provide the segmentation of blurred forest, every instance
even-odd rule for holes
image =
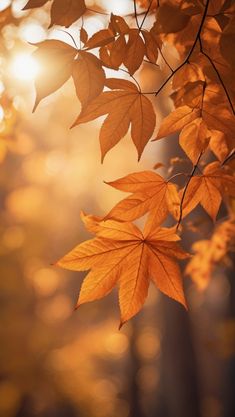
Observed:
[[[0,7],[0,206],[1,226],[0,243],[1,269],[0,316],[0,417],[235,417],[235,292],[232,271],[223,267],[217,269],[208,288],[200,293],[186,277],[185,283],[189,312],[151,287],[145,308],[118,332],[118,305],[116,291],[101,301],[88,304],[73,312],[83,274],[59,269],[50,265],[79,242],[89,237],[79,219],[80,210],[103,215],[117,202],[120,195],[103,182],[152,167],[160,158],[166,162],[174,156],[174,150],[161,142],[149,143],[139,163],[128,136],[112,150],[101,166],[98,136],[100,120],[68,130],[78,113],[79,105],[71,79],[56,93],[43,100],[36,112],[31,114],[35,95],[33,80],[36,69],[30,58],[35,48],[32,44],[48,38],[59,39],[71,44],[71,38],[57,27],[47,30],[49,19],[47,8],[22,12],[26,0],[0,1]],[[132,3],[126,0],[90,1],[90,7],[101,6],[116,13],[132,14]],[[106,26],[106,16],[89,13],[86,27],[90,34]],[[147,65],[140,73],[142,83],[148,90],[156,81]],[[166,90],[158,100],[158,114],[166,114],[168,102],[163,100]],[[77,21],[68,31],[76,38],[80,26]],[[190,244],[193,238],[188,231],[184,239]]]

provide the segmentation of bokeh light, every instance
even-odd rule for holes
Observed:
[[[39,73],[40,69],[39,65],[32,55],[29,55],[25,53],[20,53],[14,57],[11,64],[11,69],[12,75],[16,78],[21,81],[29,81],[35,79],[35,78]]]

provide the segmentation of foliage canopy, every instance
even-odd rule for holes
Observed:
[[[57,40],[47,40],[38,44],[34,55],[45,70],[36,81],[36,96],[35,109],[44,98],[58,89],[72,76],[81,110],[72,127],[105,116],[99,134],[102,161],[109,150],[118,144],[130,129],[131,137],[140,158],[150,139],[157,140],[179,133],[178,148],[175,143],[175,157],[167,167],[170,172],[179,169],[168,179],[152,171],[133,173],[109,183],[112,187],[131,194],[116,205],[104,218],[81,214],[85,225],[95,238],[79,245],[57,262],[60,267],[76,270],[90,270],[82,285],[78,305],[103,297],[118,283],[121,314],[121,324],[136,314],[141,308],[146,299],[150,278],[162,292],[186,306],[180,271],[177,260],[189,257],[178,245],[179,235],[189,227],[186,217],[200,204],[214,224],[214,231],[210,239],[197,240],[194,246],[195,255],[190,258],[186,271],[201,289],[208,284],[211,272],[217,262],[224,261],[234,242],[235,229],[234,218],[235,179],[234,174],[234,150],[235,116],[234,98],[235,86],[232,74],[235,64],[233,50],[235,34],[235,6],[232,0],[151,0],[133,1],[133,14],[129,16],[107,15],[108,25],[89,37],[86,28],[86,15],[92,12],[87,8],[84,0],[54,0],[51,5],[51,26],[60,25],[67,28],[79,19],[81,23],[79,46],[73,38],[73,46]],[[174,108],[161,122],[156,135],[156,100],[163,90],[169,87]],[[165,78],[155,91],[143,91],[138,75],[145,65],[151,65],[158,79],[160,70]],[[180,169],[180,157],[182,150],[192,166],[191,171],[185,172]],[[48,0],[29,0],[23,9],[44,7]],[[147,214],[143,232],[131,222]],[[116,71],[118,77],[108,77],[109,69]],[[171,227],[163,227],[163,222],[168,221],[171,215]],[[221,205],[226,213],[217,220]],[[179,186],[177,182],[179,177],[184,178],[184,184]],[[161,161],[157,161],[156,168],[161,167]],[[177,58],[171,59],[172,50]]]

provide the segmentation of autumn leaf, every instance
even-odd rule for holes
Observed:
[[[84,0],[54,0],[52,4],[51,11],[51,20],[49,28],[55,25],[59,25],[67,27],[71,26],[77,20],[84,14],[86,10],[86,6]],[[23,10],[40,7],[47,3],[49,0],[29,0],[24,7]]]
[[[40,7],[47,3],[50,0],[29,0],[23,8],[23,10],[27,10],[28,9]]]
[[[85,106],[102,92],[104,87],[105,79],[105,74],[100,61],[97,57],[92,54],[88,52],[83,51],[79,51],[79,57],[74,61],[72,73],[73,78],[76,89],[77,95],[82,105]]]
[[[185,126],[197,118],[200,114],[200,110],[196,108],[197,109],[193,109],[188,106],[184,105],[186,106],[179,107],[168,115],[168,116],[164,118],[161,124],[156,140],[177,132],[183,128]]]
[[[72,74],[74,59],[78,52],[76,49],[65,43],[57,40],[46,40],[36,45],[38,49],[33,53],[33,55],[40,66],[40,73],[35,81],[36,93],[36,98],[34,107],[33,112],[41,100],[47,96],[54,92],[58,89],[69,79]]]
[[[186,125],[182,130],[179,137],[179,143],[184,151],[195,165],[199,156],[205,151],[208,146],[210,138],[210,131],[208,131],[207,127],[204,121],[200,117],[191,123]]]
[[[107,152],[117,144],[126,134],[131,123],[131,136],[138,152],[139,159],[144,148],[151,137],[153,133],[156,119],[152,104],[149,99],[139,92],[136,86],[132,83],[127,83],[117,80],[108,86],[114,85],[115,91],[110,91],[104,92],[90,103],[82,111],[73,125],[74,126],[90,121],[98,117],[108,114],[100,130],[100,143],[101,147],[102,161]]]
[[[160,175],[150,171],[144,171],[131,174],[112,182],[108,182],[108,184],[117,189],[125,192],[134,193],[118,203],[113,208],[106,217],[107,218],[123,221],[131,221],[141,217],[148,212],[149,212],[148,230],[162,223],[170,212],[174,217],[178,218],[179,214],[180,200],[175,185],[164,180]]]
[[[112,12],[111,14],[109,26],[109,27],[113,32],[115,34],[127,34],[130,28],[129,27],[129,26],[123,17],[116,15],[115,16]]]
[[[146,51],[145,49],[145,54],[150,63],[156,63],[156,62],[158,58],[158,45],[155,40],[151,33],[145,30],[141,31],[142,34],[144,39],[145,45]]]
[[[200,66],[193,62],[189,62],[191,63],[187,63],[178,71],[177,71],[173,78],[172,86],[174,90],[176,90],[183,87],[183,86],[189,82],[195,82],[199,80],[204,81],[205,77]]]
[[[200,204],[212,219],[215,222],[222,200],[223,194],[226,194],[235,196],[235,177],[226,173],[223,169],[219,167],[218,162],[207,165],[203,172],[203,175],[199,175],[192,178],[189,183],[186,191],[185,196],[183,203],[183,218],[189,213],[200,203]]]
[[[112,31],[108,28],[109,29],[103,29],[93,34],[88,40],[85,45],[87,50],[92,49],[106,45],[114,41],[115,39],[115,37]]]
[[[85,1],[83,0],[54,0],[51,9],[51,22],[49,27],[52,27],[54,25],[59,25],[67,27],[71,26],[71,24],[78,20],[85,12],[86,10]]]
[[[121,35],[113,42],[101,47],[99,52],[100,58],[103,64],[108,67],[114,69],[118,69],[122,63],[125,55],[126,42],[125,37],[124,35]]]
[[[189,22],[190,16],[186,14],[182,13],[182,12],[179,7],[168,4],[163,4],[157,11],[157,21],[159,21],[159,33],[163,32],[164,33],[170,33],[177,32],[183,29],[187,24]],[[169,17],[172,16],[172,18]]]
[[[102,221],[98,223],[95,217],[94,224],[96,237],[80,244],[55,264],[61,267],[77,271],[90,270],[83,283],[80,292],[77,307],[84,303],[102,298],[110,292],[117,283],[119,287],[119,302],[121,313],[121,320],[120,327],[128,320],[139,312],[142,307],[147,296],[150,280],[165,294],[177,301],[187,308],[182,283],[180,271],[176,258],[181,259],[188,257],[178,244],[179,237],[171,230],[157,228],[147,235],[143,235],[137,227],[131,223],[120,223],[113,221]],[[90,215],[89,220],[89,228],[91,228],[92,218]]]
[[[135,73],[142,63],[145,52],[146,52],[145,45],[138,29],[130,29],[129,34],[128,41],[127,43],[125,56],[123,62],[126,67],[131,75]]]

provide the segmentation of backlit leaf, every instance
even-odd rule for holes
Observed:
[[[151,279],[162,292],[179,302],[186,308],[186,303],[179,269],[176,258],[185,258],[189,256],[175,243],[179,239],[173,230],[157,228],[153,233],[143,236],[139,229],[130,223],[123,224],[114,221],[102,222],[99,227],[101,232],[109,229],[108,234],[101,235],[79,245],[57,262],[57,265],[67,269],[78,270],[91,270],[83,282],[80,293],[77,306],[103,297],[109,293],[115,285],[119,284],[119,302],[121,313],[121,325],[139,312],[143,305],[148,292],[149,284]],[[90,216],[89,224],[92,219]]]

